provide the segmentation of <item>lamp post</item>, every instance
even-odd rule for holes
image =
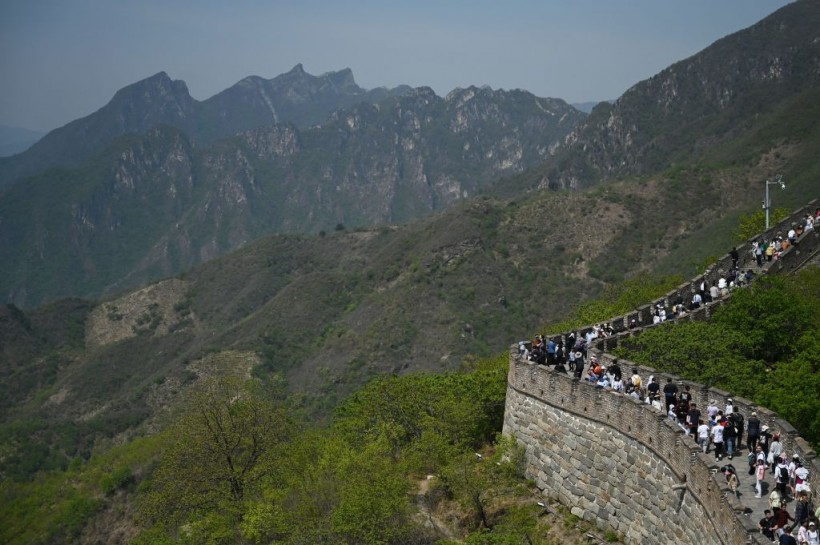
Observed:
[[[781,189],[785,189],[785,184],[782,180],[782,175],[778,174],[775,180],[773,181],[766,180],[765,189],[765,199],[763,205],[765,212],[765,227],[767,231],[769,227],[769,212],[770,208],[769,185],[780,185]]]

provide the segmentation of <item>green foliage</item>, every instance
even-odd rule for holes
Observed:
[[[760,209],[750,214],[744,214],[740,217],[738,226],[733,233],[733,238],[736,243],[740,243],[745,242],[765,231],[765,210]],[[773,227],[790,215],[790,211],[786,208],[778,207],[770,210],[769,217],[769,226]]]
[[[386,377],[374,380],[352,396],[337,411],[336,428],[356,442],[376,437],[386,437],[395,453],[404,452],[405,459],[421,471],[442,463],[455,451],[466,448],[476,448],[482,443],[490,440],[501,427],[506,389],[506,355],[478,363],[470,373],[455,373],[439,375],[410,375],[402,378]]]
[[[556,332],[567,331],[580,327],[605,322],[616,316],[625,314],[642,305],[646,304],[668,292],[682,283],[684,278],[677,276],[657,277],[644,274],[633,278],[608,286],[601,295],[593,300],[581,303],[574,308],[568,318],[560,322],[549,324],[542,327],[542,331]]]
[[[742,395],[775,411],[795,426],[804,438],[816,446],[820,441],[820,399],[815,395],[820,385],[818,380],[820,327],[816,319],[816,310],[820,301],[820,268],[811,267],[792,277],[768,276],[759,279],[751,287],[735,291],[725,305],[717,309],[711,322],[695,322],[673,323],[650,329],[622,344],[615,352],[619,355],[663,371],[673,372],[692,380]]]
[[[159,466],[152,479],[150,490],[141,506],[142,513],[154,520],[173,522],[183,521],[203,510],[240,513],[243,501],[275,464],[279,445],[289,437],[290,428],[284,407],[272,402],[264,396],[258,385],[238,378],[223,377],[206,381],[197,388],[188,403],[188,411],[173,428],[172,435],[175,440],[164,453]]]
[[[101,485],[103,492],[107,495],[111,494],[117,490],[128,486],[134,483],[135,479],[130,467],[126,466],[122,466],[103,478]]]
[[[452,458],[443,471],[443,478],[446,486],[458,501],[473,515],[475,528],[493,528],[494,524],[490,514],[490,508],[497,498],[510,495],[526,486],[523,480],[524,448],[516,443],[514,439],[504,436],[500,436],[494,450],[488,455],[470,452],[465,452]]]
[[[126,496],[118,494],[103,497],[100,485],[110,478],[127,494],[131,493],[130,479],[136,480],[155,457],[159,447],[165,439],[163,435],[135,440],[124,446],[117,447],[102,456],[96,456],[84,464],[77,458],[66,471],[41,472],[33,481],[23,483],[6,480],[0,482],[0,510],[3,514],[3,522],[0,526],[0,542],[11,545],[27,545],[78,542],[78,538],[90,521],[102,510],[121,500]]]

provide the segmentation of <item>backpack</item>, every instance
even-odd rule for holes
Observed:
[[[787,467],[783,466],[779,468],[779,474],[781,482],[788,483],[789,481],[789,472]]]
[[[738,428],[742,428],[744,423],[744,419],[741,413],[737,412],[733,412],[732,414],[733,420],[735,424]]]

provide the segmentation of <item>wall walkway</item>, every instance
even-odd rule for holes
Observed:
[[[766,500],[755,500],[744,477],[739,497],[731,493],[712,455],[702,454],[693,440],[661,413],[642,402],[524,360],[513,347],[511,353],[503,433],[513,436],[526,447],[527,473],[543,493],[571,506],[575,515],[594,522],[602,529],[612,529],[624,535],[627,543],[715,545],[770,544],[756,529]],[[610,321],[617,334],[597,341],[595,348],[607,363],[615,358],[607,353],[624,337],[635,335],[652,325],[652,308],[659,303],[669,304],[681,298],[688,303],[703,278],[711,283],[729,271],[732,261],[728,253],[700,276],[676,288],[661,299]],[[747,417],[755,410],[762,423],[779,432],[787,452],[798,454],[809,469],[813,501],[817,506],[820,487],[820,460],[805,440],[799,437],[793,426],[768,409],[734,396],[734,406]],[[761,272],[768,274],[790,274],[818,258],[820,235],[816,229],[807,233],[777,261],[767,265]],[[645,379],[654,374],[662,385],[668,376],[689,387],[697,404],[705,408],[713,398],[723,407],[730,394],[620,359],[619,363],[626,377],[634,366]],[[785,235],[791,223],[820,207],[816,199],[758,237],[770,239],[779,231]],[[739,267],[754,267],[750,240],[737,248],[741,256]],[[683,319],[708,319],[717,303],[687,314]],[[741,476],[745,476],[745,456],[735,462]],[[565,338],[568,333],[549,337]],[[578,330],[582,335],[589,327]]]

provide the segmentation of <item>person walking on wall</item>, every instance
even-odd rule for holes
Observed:
[[[715,426],[713,426],[710,433],[712,438],[712,442],[715,448],[715,461],[721,461],[723,454],[723,434],[724,428],[719,421]]]
[[[755,498],[762,498],[762,484],[765,479],[766,471],[766,464],[762,460],[758,460],[757,463],[755,474],[756,483],[755,486],[756,493]]]

